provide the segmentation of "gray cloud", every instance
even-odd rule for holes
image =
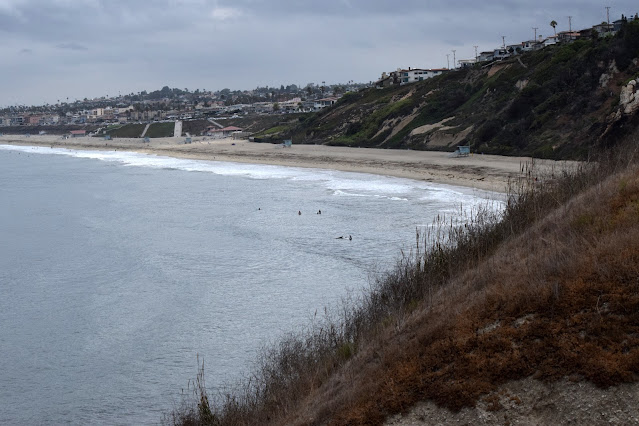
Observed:
[[[384,71],[402,67],[446,67],[446,55],[456,48],[456,59],[474,56],[474,44],[482,51],[501,45],[503,34],[510,43],[533,38],[533,27],[538,27],[538,34],[551,35],[550,20],[559,22],[558,31],[568,29],[568,16],[572,16],[573,29],[592,25],[605,19],[605,7],[595,0],[486,1],[405,0],[400,3],[389,0],[176,0],[50,0],[0,0],[0,30],[3,40],[0,50],[4,62],[12,65],[1,70],[0,89],[4,99],[20,99],[24,103],[43,103],[69,96],[80,98],[153,89],[163,86],[216,89],[225,87],[247,89],[260,85],[318,82],[371,81]],[[613,18],[638,12],[639,6],[629,0],[619,0],[610,11]],[[39,85],[32,84],[35,75],[43,82]],[[27,55],[27,50],[38,55]]]
[[[61,44],[58,44],[56,47],[60,49],[66,50],[81,51],[88,51],[89,49],[85,46],[74,43],[65,43]]]

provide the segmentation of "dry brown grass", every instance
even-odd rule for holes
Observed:
[[[588,380],[600,386],[639,380],[639,171],[634,165],[634,148],[609,154],[573,170],[550,171],[540,176],[533,165],[522,168],[522,179],[514,186],[504,214],[497,217],[488,210],[476,211],[465,225],[457,226],[440,219],[412,253],[402,257],[394,270],[381,277],[361,298],[347,301],[334,313],[328,313],[303,332],[288,337],[262,354],[254,375],[236,392],[209,399],[204,388],[196,391],[192,412],[199,424],[241,425],[262,424],[380,424],[390,415],[406,411],[418,401],[428,399],[456,411],[472,404],[505,382],[532,376],[543,381],[569,377],[573,380]]]
[[[524,233],[505,244],[486,262],[488,267],[476,267],[455,280],[435,297],[436,308],[425,310],[414,316],[398,337],[379,347],[382,359],[392,351],[394,362],[381,365],[366,382],[355,383],[348,402],[339,408],[331,418],[316,419],[312,423],[327,421],[331,424],[379,424],[389,415],[404,411],[420,400],[432,400],[453,410],[473,405],[480,396],[495,390],[499,384],[531,376],[544,381],[569,377],[576,380],[588,380],[602,387],[639,380],[639,171],[633,170],[593,188]],[[370,357],[359,362],[374,362]]]

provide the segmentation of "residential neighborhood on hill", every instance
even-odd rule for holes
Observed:
[[[633,17],[626,17],[622,15],[620,19],[610,22],[605,22],[580,30],[561,31],[551,36],[546,37],[535,34],[536,39],[523,41],[515,44],[506,44],[505,37],[502,38],[503,42],[502,46],[489,50],[477,53],[475,58],[469,59],[458,59],[454,65],[453,70],[471,67],[480,64],[485,65],[495,61],[503,60],[523,53],[542,49],[546,47],[560,43],[569,43],[581,39],[589,39],[595,37],[613,36],[620,30],[624,22],[629,22],[639,19],[637,14]],[[376,87],[381,89],[394,84],[408,84],[434,77],[451,70],[447,68],[437,69],[425,69],[408,67],[408,69],[399,68],[395,71],[383,72],[379,80],[375,83]],[[553,21],[549,24],[555,31],[557,23]]]
[[[254,90],[234,91],[227,89],[214,92],[204,90],[172,89],[167,86],[150,93],[145,91],[110,97],[69,101],[59,101],[53,105],[28,107],[24,106],[13,106],[0,110],[0,127],[23,126],[49,126],[68,125],[146,123],[157,121],[174,121],[228,116],[285,114],[293,112],[313,112],[334,105],[344,93],[370,87],[373,83],[349,83],[330,85],[309,83],[303,88],[294,84],[280,87],[258,87]],[[477,66],[482,66],[530,51],[539,50],[552,45],[572,42],[581,39],[611,36],[617,33],[625,22],[634,21],[639,16],[627,17],[622,15],[620,19],[610,22],[605,22],[583,29],[556,32],[556,21],[550,23],[556,34],[546,37],[535,34],[536,38],[513,44],[507,44],[504,36],[502,46],[486,51],[476,51],[476,58],[453,60],[453,68],[398,68],[394,71],[384,72],[374,85],[380,89],[394,85],[410,84],[439,76],[447,72]]]
[[[214,92],[197,90],[193,92],[186,90],[165,88],[149,93],[145,91],[112,97],[61,102],[55,104],[34,107],[14,106],[0,110],[0,127],[19,126],[46,126],[69,125],[145,123],[157,121],[174,121],[228,116],[285,114],[293,112],[313,112],[332,105],[347,91],[356,91],[370,85],[351,82],[345,84],[327,85],[323,83],[318,85],[311,83],[302,88],[296,85],[280,86],[280,88],[259,87],[253,90],[233,91],[226,89]]]

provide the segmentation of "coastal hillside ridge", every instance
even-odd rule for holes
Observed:
[[[474,153],[527,156],[558,159],[584,159],[593,148],[612,143],[625,134],[628,127],[636,125],[639,103],[635,98],[639,73],[639,21],[628,22],[615,36],[600,37],[595,31],[590,38],[557,45],[488,63],[481,63],[418,82],[381,88],[372,88],[347,93],[334,105],[312,115],[301,117],[296,124],[275,127],[255,135],[261,141],[291,139],[296,143],[326,144],[344,146],[453,151],[458,145],[469,146]]]
[[[5,398],[0,423],[101,423],[223,426],[628,425],[639,425],[639,15],[634,4],[466,4],[424,8],[421,3],[349,2],[295,4],[217,1],[89,4],[82,9],[69,2],[4,2],[0,15],[6,17],[4,102],[0,107],[0,158],[3,162],[3,232],[7,237],[0,286],[7,288],[2,317],[11,320],[3,333]]]
[[[595,387],[599,395],[621,395],[616,404],[573,404],[584,424],[600,424],[601,419],[623,418],[622,424],[636,424],[635,400],[639,392],[639,174],[637,131],[620,146],[600,152],[595,160],[548,174],[538,172],[534,162],[522,169],[522,178],[512,184],[504,214],[479,209],[462,226],[439,217],[427,235],[419,235],[414,251],[399,258],[396,268],[379,277],[366,294],[344,301],[340,307],[314,320],[307,330],[288,336],[263,352],[247,380],[231,391],[212,394],[205,388],[203,367],[180,407],[165,417],[167,424],[278,424],[311,425],[428,424],[466,419],[467,424],[497,424],[547,418],[572,418],[573,413],[551,408],[557,399],[569,401],[572,383]],[[395,416],[411,412],[408,423],[404,423]],[[534,383],[531,394],[520,383]]]
[[[261,135],[266,141],[292,137],[296,142],[365,147],[449,150],[469,144],[474,152],[586,160],[560,169],[540,171],[535,159],[523,166],[509,188],[507,205],[501,215],[487,209],[473,212],[466,223],[457,224],[439,216],[426,235],[418,235],[414,250],[399,257],[396,268],[377,278],[367,292],[344,301],[342,305],[315,318],[306,330],[287,336],[261,354],[247,380],[231,390],[213,394],[204,386],[204,365],[178,408],[164,417],[167,424],[248,425],[252,424],[299,425],[443,424],[450,422],[470,424],[559,423],[578,418],[581,424],[639,424],[636,403],[639,393],[639,143],[637,84],[639,73],[639,22],[612,37],[597,37],[522,55],[515,59],[447,74],[414,84],[347,94],[336,104],[285,128]],[[617,400],[612,405],[586,399],[588,395]],[[586,400],[578,402],[571,395],[583,395]]]

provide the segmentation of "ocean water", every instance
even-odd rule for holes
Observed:
[[[124,152],[81,151],[0,145],[0,388],[0,424],[156,424],[180,399],[180,393],[197,371],[196,356],[205,362],[207,386],[216,389],[241,377],[261,347],[308,324],[314,313],[336,304],[345,294],[367,287],[371,275],[391,267],[402,249],[411,249],[417,229],[430,225],[437,214],[455,215],[480,203],[499,207],[495,194],[402,179],[332,171],[177,159]]]

